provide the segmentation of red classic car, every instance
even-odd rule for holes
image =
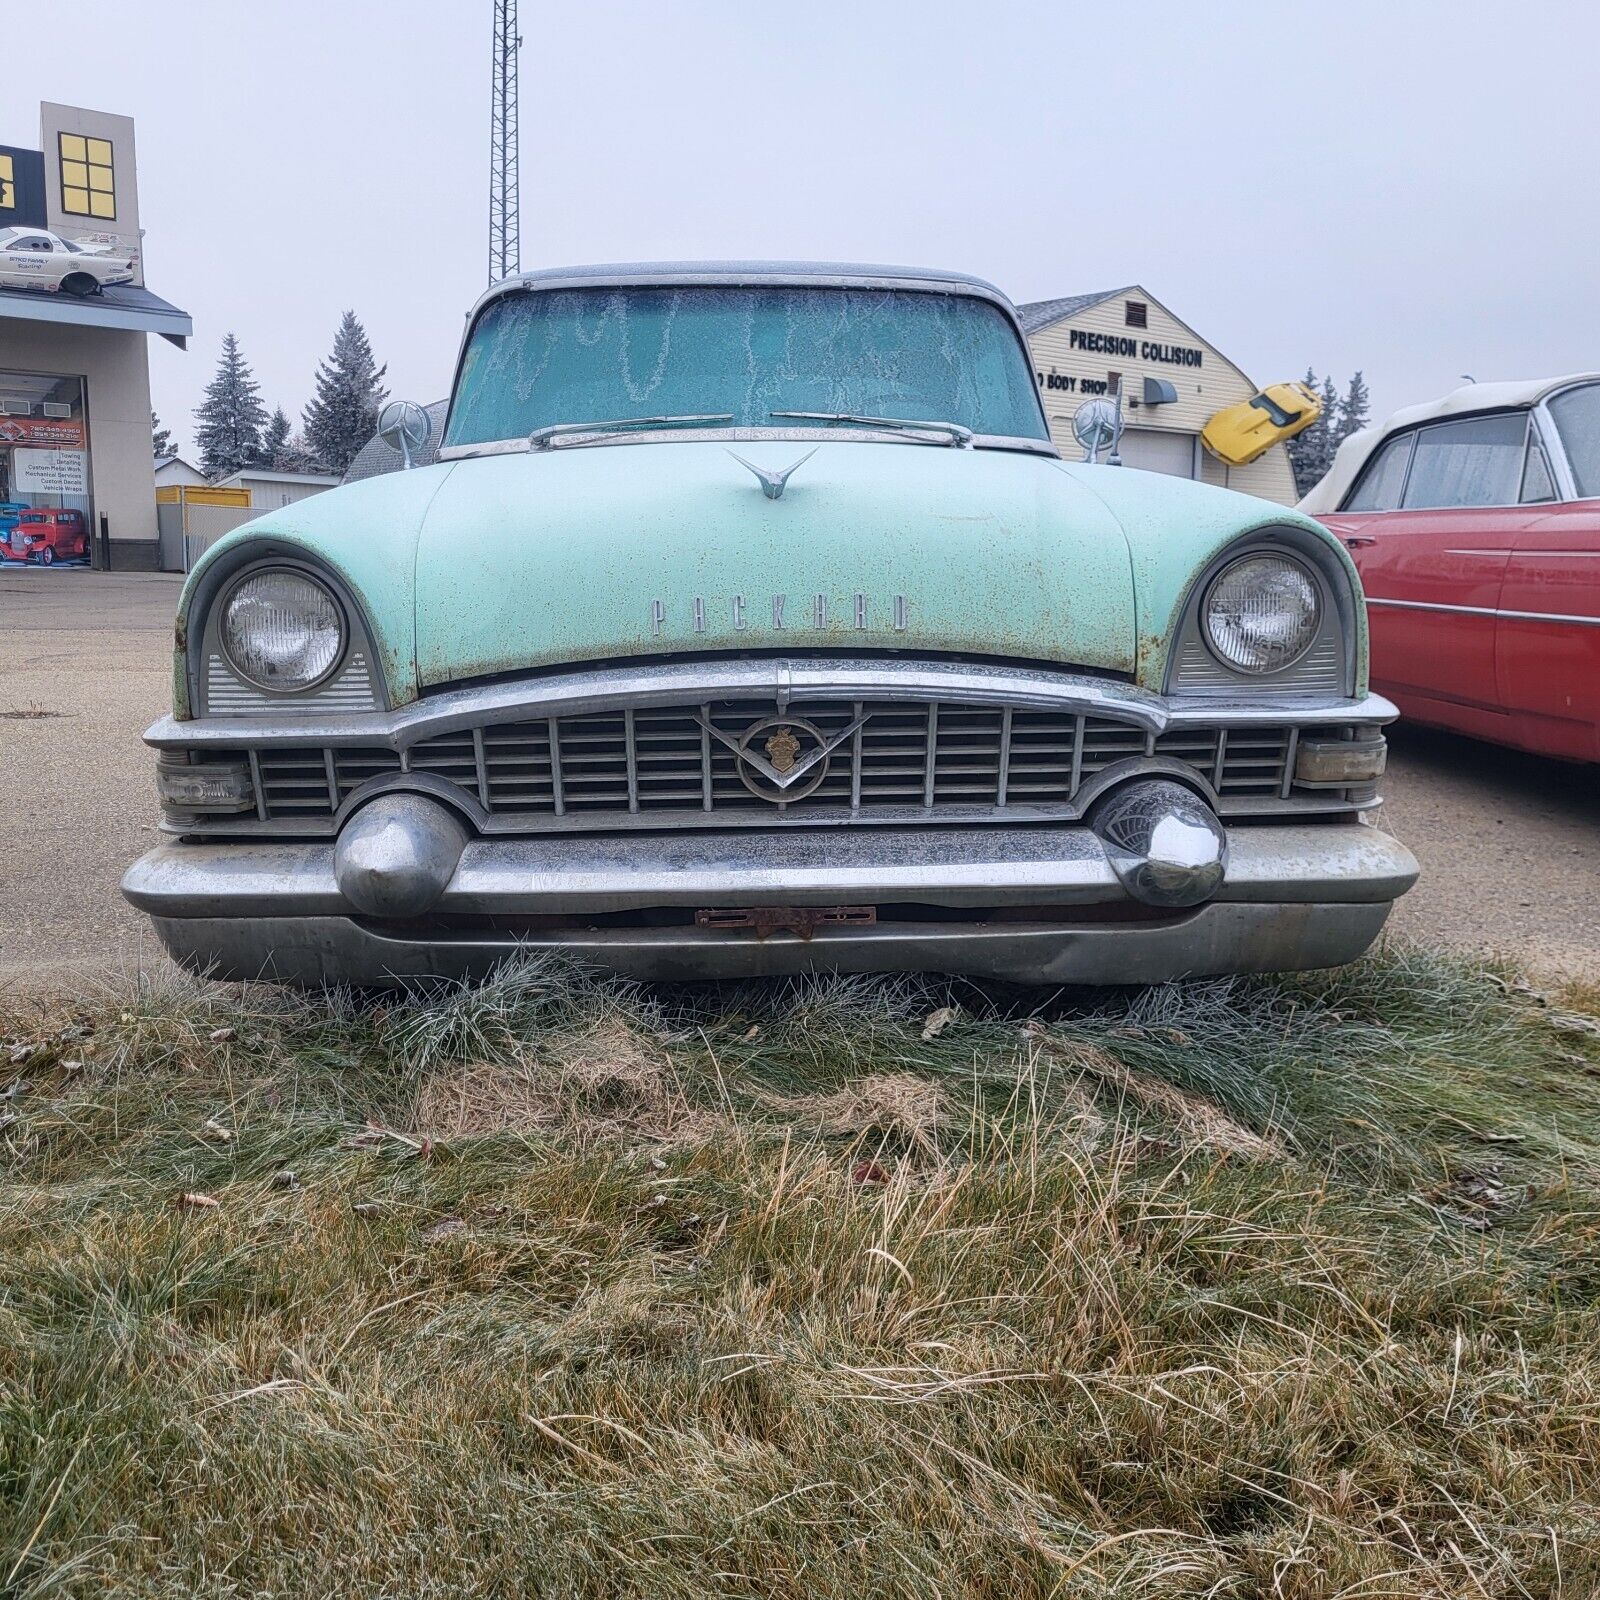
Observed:
[[[86,559],[90,554],[85,519],[81,511],[31,508],[20,511],[16,524],[9,529],[0,545],[0,559],[49,565],[57,561]]]
[[[1600,761],[1600,373],[1531,382],[1470,384],[1433,403],[1404,410],[1345,441],[1329,473],[1300,504],[1345,540],[1360,572],[1369,602],[1373,687],[1396,702],[1406,717],[1534,752],[1583,761]]]

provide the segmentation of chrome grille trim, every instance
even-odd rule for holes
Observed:
[[[1095,797],[1105,777],[1145,767],[1189,775],[1210,790],[1222,815],[1348,809],[1354,800],[1343,791],[1296,790],[1292,767],[1297,731],[1289,726],[1177,726],[1158,733],[1104,717],[929,702],[803,700],[791,701],[790,713],[829,734],[867,718],[834,752],[817,787],[793,800],[769,802],[746,789],[733,751],[709,734],[703,716],[729,735],[776,714],[773,701],[736,700],[689,707],[626,708],[580,717],[504,724],[425,739],[401,751],[378,746],[265,746],[248,748],[262,822],[329,825],[360,789],[421,779],[460,794],[490,831],[575,831],[711,824],[725,826],[988,818],[997,822],[1077,819]]]
[[[394,712],[286,722],[275,718],[164,719],[145,735],[152,747],[200,759],[250,759],[260,802],[256,819],[167,818],[168,830],[217,834],[330,834],[357,797],[388,787],[423,788],[456,798],[483,833],[937,822],[1058,822],[1079,817],[1111,778],[1143,766],[1189,777],[1232,816],[1344,812],[1373,803],[1373,791],[1310,791],[1293,785],[1292,762],[1299,729],[1367,731],[1393,720],[1395,708],[1381,697],[1161,697],[1109,678],[980,662],[873,658],[718,658],[579,672],[455,690]],[[785,713],[816,722],[826,738],[869,716],[832,755],[816,792],[779,805],[749,794],[727,745],[707,731],[709,721],[734,740],[753,722]]]

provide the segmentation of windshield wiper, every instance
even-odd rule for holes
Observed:
[[[529,448],[535,449],[544,447],[557,438],[567,435],[718,424],[733,421],[732,414],[707,414],[703,415],[665,415],[605,420],[591,422],[554,424],[533,430],[528,436]]]
[[[948,446],[970,447],[974,436],[972,430],[954,422],[929,420],[884,417],[842,412],[784,411],[771,411],[769,417],[849,424],[901,431],[936,433],[945,435]]]

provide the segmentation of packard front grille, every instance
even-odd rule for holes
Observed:
[[[1302,793],[1291,781],[1296,733],[1288,726],[1171,729],[1158,735],[1111,717],[967,702],[792,700],[780,711],[773,699],[743,698],[688,705],[627,707],[552,718],[496,723],[422,740],[401,753],[377,746],[265,746],[226,754],[251,764],[260,821],[328,820],[351,793],[376,778],[408,771],[461,786],[504,825],[565,828],[668,825],[672,819],[758,824],[784,820],[994,815],[1020,819],[1076,814],[1075,797],[1103,769],[1131,758],[1161,758],[1191,768],[1215,789],[1225,813],[1280,809],[1295,799],[1327,809],[1354,799],[1341,792]],[[825,759],[809,762],[802,782],[784,790],[735,749],[741,742],[777,772],[832,744]]]

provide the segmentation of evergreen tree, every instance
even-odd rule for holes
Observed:
[[[176,454],[171,431],[163,426],[157,414],[152,410],[151,417],[153,457],[160,458]]]
[[[1339,447],[1350,435],[1367,426],[1370,420],[1370,402],[1368,389],[1361,371],[1353,373],[1343,397],[1338,394],[1331,378],[1318,379],[1309,367],[1303,381],[1306,387],[1317,393],[1321,407],[1317,421],[1288,442],[1287,447],[1297,491],[1302,496],[1330,470]]]
[[[245,467],[260,464],[262,457],[262,433],[268,419],[259,395],[259,387],[232,331],[225,335],[217,370],[207,387],[202,405],[195,412],[201,471],[210,479],[219,480]]]
[[[291,425],[284,408],[280,405],[274,409],[263,433],[261,451],[264,464],[276,470],[287,470],[279,467],[279,458],[285,451],[290,437]]]
[[[342,473],[375,432],[378,411],[388,393],[381,383],[387,368],[377,366],[365,331],[352,310],[344,313],[329,359],[317,367],[315,394],[303,414],[306,439],[312,454],[332,471]]]
[[[1297,493],[1303,496],[1325,471],[1323,466],[1327,413],[1325,409],[1315,422],[1288,441],[1286,447],[1289,456]],[[1313,392],[1319,391],[1319,381],[1309,366],[1303,380],[1305,387]]]
[[[1347,389],[1339,404],[1335,448],[1353,434],[1366,427],[1370,420],[1370,397],[1362,372],[1358,370],[1352,375]]]
[[[325,464],[316,458],[307,441],[303,430],[296,430],[288,439],[278,453],[273,464],[276,470],[306,473],[324,473],[329,470]]]
[[[1326,474],[1331,466],[1338,442],[1337,432],[1339,396],[1331,375],[1323,378],[1319,393],[1321,405],[1319,445],[1319,477]]]

